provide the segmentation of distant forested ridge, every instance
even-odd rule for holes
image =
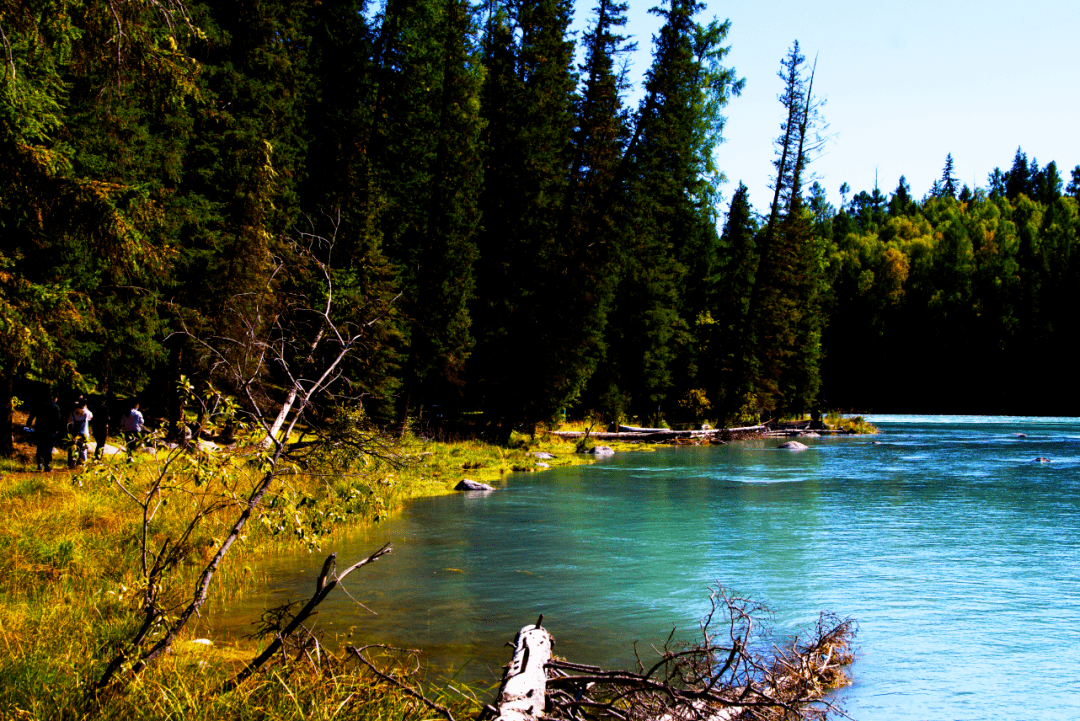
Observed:
[[[643,421],[732,422],[830,408],[941,412],[1074,413],[1078,394],[1060,374],[1075,327],[1068,291],[1077,287],[1079,165],[1066,189],[1054,162],[1042,167],[1019,151],[1009,171],[994,171],[986,189],[957,188],[951,157],[929,196],[916,200],[903,178],[894,193],[860,192],[834,210],[807,168],[822,143],[812,69],[795,43],[779,64],[781,87],[774,166],[774,194],[755,211],[745,185],[727,186],[715,159],[729,100],[744,83],[725,62],[729,24],[702,20],[698,1],[669,0],[653,11],[663,19],[637,107],[627,105],[625,2],[597,0],[585,34],[572,38],[570,0],[390,0],[377,7],[355,0],[255,0],[243,2],[0,0],[0,408],[47,385],[144,398],[159,416],[180,418],[177,381],[207,379],[213,352],[225,353],[246,335],[281,324],[310,329],[309,361],[322,338],[318,323],[294,301],[317,294],[321,272],[332,274],[336,311],[371,328],[344,377],[380,424],[451,417],[475,411],[499,434],[567,412]]]
[[[1080,288],[1080,166],[1076,166],[1066,187],[1054,161],[1043,167],[1018,149],[1009,170],[991,172],[986,189],[960,188],[952,176],[952,156],[927,197],[915,201],[904,177],[889,197],[876,190],[856,194],[837,214],[820,202],[814,219],[819,233],[829,242],[829,299],[822,395],[830,405],[916,412],[1077,415],[1080,404],[1080,392],[1062,371],[1072,364],[1072,343],[1080,328],[1074,309],[1076,289]]]

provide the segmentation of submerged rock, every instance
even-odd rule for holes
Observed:
[[[796,451],[800,451],[807,450],[808,446],[797,441],[788,441],[777,447],[781,449]]]
[[[455,490],[462,491],[490,491],[495,490],[494,487],[484,483],[468,479],[463,479],[455,486]]]
[[[607,446],[597,446],[592,449],[586,452],[598,456],[610,456],[615,454],[615,451],[611,448]]]

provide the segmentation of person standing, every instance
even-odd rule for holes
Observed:
[[[134,452],[137,447],[141,433],[143,429],[144,419],[143,415],[139,409],[139,403],[135,402],[132,407],[122,419],[121,424],[122,430],[125,438],[128,457],[128,463],[133,463],[133,456]]]
[[[61,413],[56,396],[46,396],[42,405],[36,414],[34,428],[34,439],[37,450],[36,454],[37,470],[47,472],[51,471],[52,454],[55,443],[55,437],[61,426]]]
[[[96,406],[93,412],[93,417],[91,425],[96,446],[95,445],[94,460],[102,460],[104,447],[107,440],[110,426],[110,416],[108,406],[105,398],[102,398]]]
[[[78,457],[78,465],[86,464],[90,434],[90,424],[93,418],[93,413],[87,408],[85,399],[81,398],[76,402],[75,407],[69,415],[67,422],[72,444],[69,448],[68,455],[68,466],[73,469],[76,465],[76,453]]]

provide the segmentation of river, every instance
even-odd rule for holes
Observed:
[[[883,431],[877,436],[808,439],[806,452],[778,451],[776,439],[622,454],[593,465],[511,476],[498,492],[423,499],[336,549],[344,562],[391,541],[395,552],[345,583],[352,596],[380,615],[371,615],[339,592],[317,616],[323,632],[352,635],[352,642],[378,640],[420,648],[434,668],[456,668],[463,678],[495,679],[509,655],[504,643],[542,612],[559,654],[575,661],[611,666],[631,664],[635,639],[643,649],[677,627],[679,637],[692,638],[707,607],[710,586],[717,584],[768,605],[780,634],[805,629],[822,609],[858,619],[857,660],[851,670],[855,683],[838,695],[849,715],[861,719],[1080,719],[1080,419],[882,415],[869,418]],[[219,632],[237,635],[264,606],[308,596],[322,557],[300,553],[266,563],[270,590],[231,609]]]

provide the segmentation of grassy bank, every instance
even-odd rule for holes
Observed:
[[[139,625],[146,584],[143,563],[144,543],[151,553],[179,542],[184,546],[174,569],[160,580],[158,594],[172,615],[191,598],[193,584],[237,515],[237,500],[264,472],[252,457],[219,450],[212,463],[200,463],[175,451],[142,451],[130,467],[121,453],[71,471],[58,451],[53,473],[33,472],[31,447],[20,446],[20,457],[0,462],[0,512],[6,520],[0,530],[0,718],[80,718],[91,715],[130,718],[430,718],[432,708],[361,666],[345,652],[329,659],[324,648],[318,667],[304,661],[270,667],[228,694],[219,687],[255,656],[258,641],[242,647],[198,644],[190,633],[179,640],[165,660],[143,673],[125,692],[90,703],[86,691]],[[472,441],[433,443],[412,437],[395,441],[389,458],[366,457],[346,475],[291,468],[259,517],[249,524],[214,578],[207,610],[241,595],[259,591],[259,559],[288,545],[332,546],[334,537],[388,515],[410,498],[447,493],[464,477],[499,486],[509,473],[590,462],[561,440],[515,436],[508,448]],[[441,702],[459,718],[472,715],[479,707],[473,689],[445,688]],[[204,516],[196,531],[184,534],[195,512]],[[532,454],[543,451],[555,457],[539,460]],[[163,478],[167,479],[154,497],[154,486]],[[136,502],[150,498],[145,509]]]
[[[155,582],[155,594],[168,620],[191,599],[194,583],[226,536],[249,489],[257,485],[266,468],[257,452],[223,450],[195,455],[177,450],[142,450],[130,466],[120,453],[75,470],[66,469],[58,451],[52,474],[32,471],[32,449],[23,445],[17,458],[0,461],[0,512],[6,520],[0,530],[0,718],[74,719],[90,717],[152,719],[224,719],[435,718],[440,707],[459,720],[474,716],[491,697],[491,690],[426,679],[430,703],[362,664],[349,651],[291,650],[288,662],[275,661],[231,692],[222,686],[248,664],[271,637],[234,643],[199,643],[197,623],[189,626],[166,656],[119,692],[91,700],[87,692],[141,623],[148,566],[168,548],[178,549],[174,566]],[[435,443],[414,436],[382,440],[378,450],[353,461],[347,472],[324,472],[328,458],[309,459],[307,464],[290,464],[217,572],[205,610],[209,613],[261,588],[260,559],[298,545],[324,552],[312,556],[316,567],[342,534],[389,516],[411,498],[449,493],[463,477],[500,487],[509,474],[590,462],[593,457],[576,453],[578,443],[551,436],[514,436],[507,447],[469,441]],[[379,668],[419,689],[413,657],[383,656]],[[641,448],[619,443],[616,451]],[[194,514],[203,520],[189,531]]]
[[[862,416],[857,416],[843,415],[837,412],[830,412],[824,420],[826,427],[831,429],[840,430],[855,434],[877,434],[879,430]]]

